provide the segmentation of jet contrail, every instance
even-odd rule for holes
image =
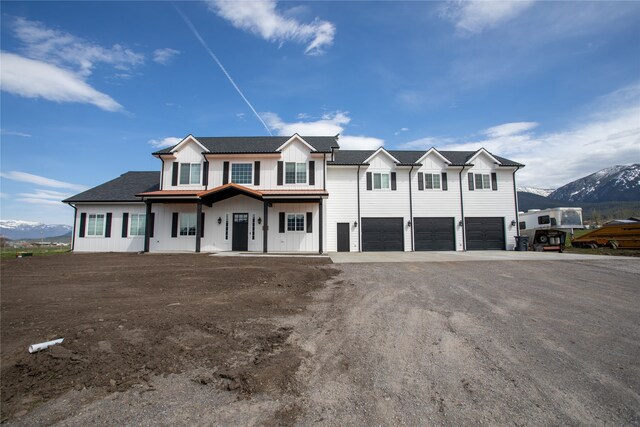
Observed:
[[[173,5],[182,18],[205,49],[221,69],[230,82],[264,127],[271,136],[273,136],[269,128],[237,85],[227,71],[223,65],[217,57],[208,46],[202,38],[192,23],[186,15],[174,4]]]

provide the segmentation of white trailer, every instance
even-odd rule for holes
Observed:
[[[539,210],[541,209],[531,209],[526,212],[518,212],[520,236],[526,236],[529,240],[529,246],[535,250],[557,250],[562,252],[564,248],[566,239],[568,233],[572,236],[575,229],[583,229],[582,216],[582,208],[573,207],[569,208],[562,207]]]

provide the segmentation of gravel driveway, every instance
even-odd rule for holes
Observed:
[[[549,261],[376,264],[338,264],[341,273],[319,293],[310,317],[295,327],[294,340],[313,355],[304,362],[297,376],[307,387],[301,398],[304,409],[299,425],[459,425],[480,424],[525,425],[640,424],[640,261],[603,258],[599,261]]]

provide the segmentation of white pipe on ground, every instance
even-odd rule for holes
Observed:
[[[51,346],[62,343],[64,339],[62,338],[46,342],[30,345],[28,349],[29,353],[34,353],[45,349]]]

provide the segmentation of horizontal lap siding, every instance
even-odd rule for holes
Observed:
[[[337,223],[349,223],[350,237],[350,251],[358,251],[358,228],[353,226],[354,222],[358,222],[357,209],[357,167],[328,167],[327,191],[329,192],[329,197],[326,201],[326,250],[330,252],[337,252]],[[360,175],[364,175],[363,168],[361,168]]]
[[[77,204],[77,212],[76,221],[74,229],[75,238],[74,245],[74,252],[138,252],[144,250],[144,236],[130,236],[129,229],[130,225],[127,224],[127,237],[123,238],[121,233],[123,224],[123,213],[129,213],[129,221],[132,214],[145,214],[145,206],[142,202],[138,204],[132,204],[88,205]],[[87,226],[89,222],[89,214],[104,214],[106,223],[106,213],[112,213],[111,233],[111,237],[107,238],[103,236],[88,236],[85,232],[85,237],[79,238],[80,217],[82,213],[86,213],[87,217],[86,222]]]

